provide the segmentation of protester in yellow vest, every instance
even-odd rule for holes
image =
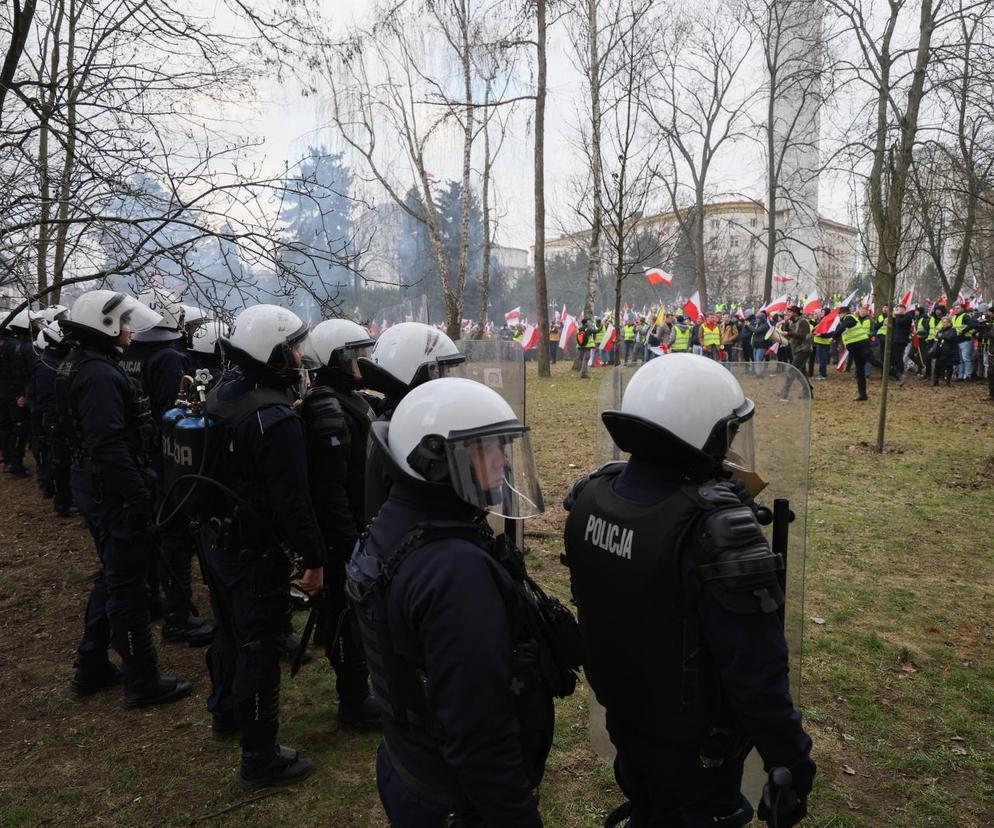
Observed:
[[[707,316],[704,322],[700,327],[698,333],[698,343],[702,347],[704,355],[716,361],[720,361],[721,341],[721,331],[718,314],[712,313]]]

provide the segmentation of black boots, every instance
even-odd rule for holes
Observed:
[[[106,658],[96,661],[87,661],[79,658],[74,665],[76,669],[70,684],[72,692],[77,696],[86,697],[107,688],[119,686],[124,679],[121,670]]]
[[[267,787],[291,785],[303,780],[313,772],[313,762],[300,756],[296,750],[278,745],[276,739],[278,728],[278,685],[257,692],[236,705],[237,722],[241,730],[242,757],[238,782],[244,789],[251,790]]]
[[[187,551],[180,549],[178,553],[170,555],[169,568],[163,567],[163,584],[165,597],[164,616],[162,631],[163,640],[170,643],[185,643],[192,647],[208,646],[212,640],[215,632],[214,626],[199,616],[192,604],[192,590],[191,586],[192,568],[192,560]]]
[[[145,622],[127,625],[112,623],[111,643],[116,651],[121,655],[125,688],[124,708],[133,709],[169,703],[182,699],[192,691],[191,683],[173,676],[160,676],[157,665],[157,656],[149,623]]]
[[[346,729],[352,729],[367,732],[383,732],[382,715],[379,706],[372,697],[368,696],[356,704],[346,704],[343,700],[339,704],[337,717],[341,726]]]

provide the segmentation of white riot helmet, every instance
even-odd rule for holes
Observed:
[[[249,307],[236,316],[229,336],[220,339],[222,353],[233,362],[250,371],[262,371],[271,378],[282,382],[291,383],[299,379],[299,367],[293,352],[296,346],[302,345],[308,334],[308,325],[289,309],[273,305],[266,304]]]
[[[184,325],[188,330],[192,330],[208,321],[208,316],[206,312],[197,306],[182,304],[181,307],[184,314]]]
[[[185,318],[184,306],[169,292],[160,288],[151,288],[138,294],[138,299],[144,303],[155,312],[161,314],[161,321],[153,328],[140,332],[136,332],[134,339],[139,342],[163,342],[174,341],[182,337]]]
[[[614,442],[624,451],[640,456],[653,458],[681,468],[692,478],[707,479],[717,474],[737,435],[754,414],[754,403],[746,397],[735,377],[718,363],[705,357],[692,354],[668,354],[647,363],[635,372],[624,393],[621,410],[602,412],[602,419]],[[743,432],[743,442],[750,436]]]
[[[228,336],[229,328],[222,320],[212,319],[198,326],[192,333],[190,349],[195,353],[207,355],[213,355],[217,353],[219,340]]]
[[[353,363],[361,357],[366,357],[369,349],[374,346],[374,341],[365,328],[350,320],[344,319],[332,319],[321,322],[310,332],[305,353],[305,358],[310,368],[339,367],[352,376]]]
[[[55,304],[46,307],[37,312],[37,318],[46,323],[52,323],[68,316],[69,310],[67,306],[59,304]]]
[[[446,376],[454,366],[464,363],[465,357],[446,334],[429,325],[415,322],[404,322],[393,326],[384,331],[377,340],[369,357],[360,359],[359,363],[366,385],[391,397],[402,396],[410,389],[427,381]]]
[[[541,514],[544,507],[530,442],[529,429],[519,422],[507,402],[487,386],[468,379],[451,377],[426,382],[409,392],[399,404],[389,424],[387,442],[390,453],[402,470],[417,479],[451,487],[459,498],[468,504],[502,517],[525,518]]]
[[[154,328],[163,319],[160,315],[133,297],[117,291],[102,289],[86,292],[76,299],[68,317],[59,320],[59,326],[63,332],[72,334],[81,339],[112,343],[119,337],[123,325],[129,325],[134,333]]]
[[[42,325],[35,340],[35,345],[38,350],[44,350],[50,347],[55,348],[61,345],[63,341],[63,335],[59,325],[54,322],[47,322]]]
[[[34,328],[33,324],[38,317],[38,313],[28,308],[24,308],[15,315],[6,326],[6,332],[13,334],[29,334],[33,332]]]

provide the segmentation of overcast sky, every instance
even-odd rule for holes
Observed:
[[[567,52],[569,46],[564,25],[560,23],[550,32],[546,145],[547,235],[552,239],[560,234],[562,226],[572,224],[568,207],[568,178],[582,169],[582,161],[566,137],[573,133],[586,108],[581,77],[571,64]],[[245,119],[245,127],[265,139],[264,161],[272,172],[299,158],[310,145],[323,144],[333,149],[341,145],[322,110],[327,107],[327,97],[303,97],[295,82],[283,87],[272,81],[260,83],[260,103]],[[495,176],[500,224],[497,234],[499,243],[528,248],[533,241],[532,134],[527,122],[531,107],[524,103],[496,166]],[[716,171],[717,189],[762,198],[763,166],[758,147],[743,145],[725,158]],[[819,212],[838,221],[851,222],[851,181],[822,177]],[[461,139],[454,135],[439,142],[428,163],[436,178],[459,178]],[[353,20],[362,20],[371,4],[366,0],[325,0],[329,15],[343,28]],[[354,165],[361,170],[361,161]]]

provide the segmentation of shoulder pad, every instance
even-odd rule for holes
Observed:
[[[324,445],[340,446],[346,444],[349,438],[349,430],[341,402],[330,388],[317,386],[310,389],[304,396],[301,407],[301,413],[307,428],[308,437]]]
[[[722,481],[714,484],[694,487],[693,496],[703,507],[714,509],[742,505],[738,484],[733,481]]]
[[[695,531],[695,539],[701,552],[701,561],[696,570],[696,575],[703,586],[728,611],[740,614],[777,612],[784,605],[784,594],[781,579],[784,564],[781,555],[772,553],[752,510],[736,499],[736,505],[721,507],[705,514],[699,521]]]
[[[589,481],[597,477],[617,476],[623,470],[627,461],[612,461],[603,465],[593,472],[575,481],[571,486],[563,502],[563,506],[568,512],[572,507]]]

